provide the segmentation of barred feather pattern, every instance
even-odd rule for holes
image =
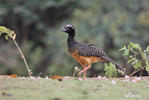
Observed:
[[[78,54],[76,55],[82,56],[86,57],[87,59],[87,57],[91,59],[90,57],[94,57],[92,59],[95,57],[100,58],[100,61],[109,62],[113,62],[111,63],[115,64],[116,68],[122,71],[123,72],[124,72],[123,68],[113,60],[107,56],[107,55],[104,51],[99,48],[98,48],[93,44],[89,44],[89,45],[85,43],[80,43],[74,40],[75,33],[75,29],[73,25],[71,24],[69,24],[65,26],[63,30],[63,32],[69,33],[68,34],[67,42],[68,48],[68,50],[72,55],[76,50]],[[75,58],[79,59],[79,58],[78,56]]]
[[[107,56],[103,56],[102,58],[104,58],[105,62],[112,62],[115,66],[115,67],[121,71],[125,72],[125,71],[122,66],[121,66],[115,61]]]
[[[92,56],[99,57],[105,61],[103,62],[108,62],[106,63],[111,62],[116,66],[116,67],[121,74],[124,74],[125,71],[122,66],[121,66],[115,61],[107,56],[107,55],[104,51],[99,48],[98,49],[95,45],[91,44],[91,45],[82,44],[82,43],[78,45],[82,45],[80,46],[78,46],[78,53],[82,56],[91,57]]]
[[[107,54],[102,50],[98,48],[94,45],[93,44],[89,45],[85,44],[83,45],[84,44],[80,44],[81,46],[78,47],[78,52],[81,56],[85,56],[88,57],[93,56],[98,57],[107,56]]]

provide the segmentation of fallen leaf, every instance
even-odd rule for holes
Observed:
[[[48,80],[48,76],[46,76],[45,79]]]
[[[14,96],[12,94],[4,92],[2,92],[2,95],[5,96]]]
[[[60,76],[55,76],[57,75],[50,77],[53,79],[59,79],[57,80],[62,81],[62,77]]]
[[[115,79],[114,81],[113,79],[111,83],[110,81],[110,83],[115,85],[116,83]]]
[[[132,80],[133,83],[136,83],[136,80]]]
[[[62,79],[57,79],[60,81],[62,81]]]
[[[32,79],[38,79],[36,77],[32,76],[29,77]]]
[[[17,76],[16,74],[12,74],[10,75],[9,76],[9,77],[14,78],[18,77]]]
[[[125,75],[125,79],[129,79],[131,78],[127,75]]]
[[[69,76],[65,76],[62,78],[67,79],[72,78]]]
[[[105,77],[101,77],[104,79],[106,79],[106,76],[103,76]]]
[[[18,76],[16,74],[12,74],[10,75],[0,75],[0,77],[7,77],[16,78]]]
[[[125,80],[123,80],[123,82],[127,82],[131,80],[127,79]]]
[[[136,77],[131,81],[134,83],[140,82],[141,80],[141,78],[140,77]]]
[[[96,78],[98,79],[101,79],[102,77],[100,75]]]
[[[83,80],[88,80],[85,76],[85,79]]]

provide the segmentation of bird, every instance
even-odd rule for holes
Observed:
[[[65,25],[62,31],[63,32],[64,32],[68,34],[67,41],[68,51],[73,58],[78,62],[79,62],[83,69],[84,70],[81,70],[78,74],[79,77],[83,72],[83,78],[87,77],[86,76],[87,70],[92,67],[91,66],[92,63],[101,62],[109,63],[109,62],[113,63],[118,70],[120,72],[124,74],[125,69],[121,66],[115,61],[109,57],[108,56],[103,50],[99,48],[95,45],[93,44],[81,43],[76,41],[74,37],[75,37],[75,26],[71,24],[66,24],[68,25]]]

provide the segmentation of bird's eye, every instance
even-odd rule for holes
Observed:
[[[67,27],[66,26],[66,30],[69,30],[71,28]]]

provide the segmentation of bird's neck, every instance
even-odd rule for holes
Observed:
[[[69,41],[74,41],[74,35],[70,35],[69,33],[67,40],[67,41],[71,42]]]
[[[69,48],[73,48],[76,43],[77,43],[74,38],[75,37],[75,33],[71,34],[69,34],[67,40],[68,49]]]

